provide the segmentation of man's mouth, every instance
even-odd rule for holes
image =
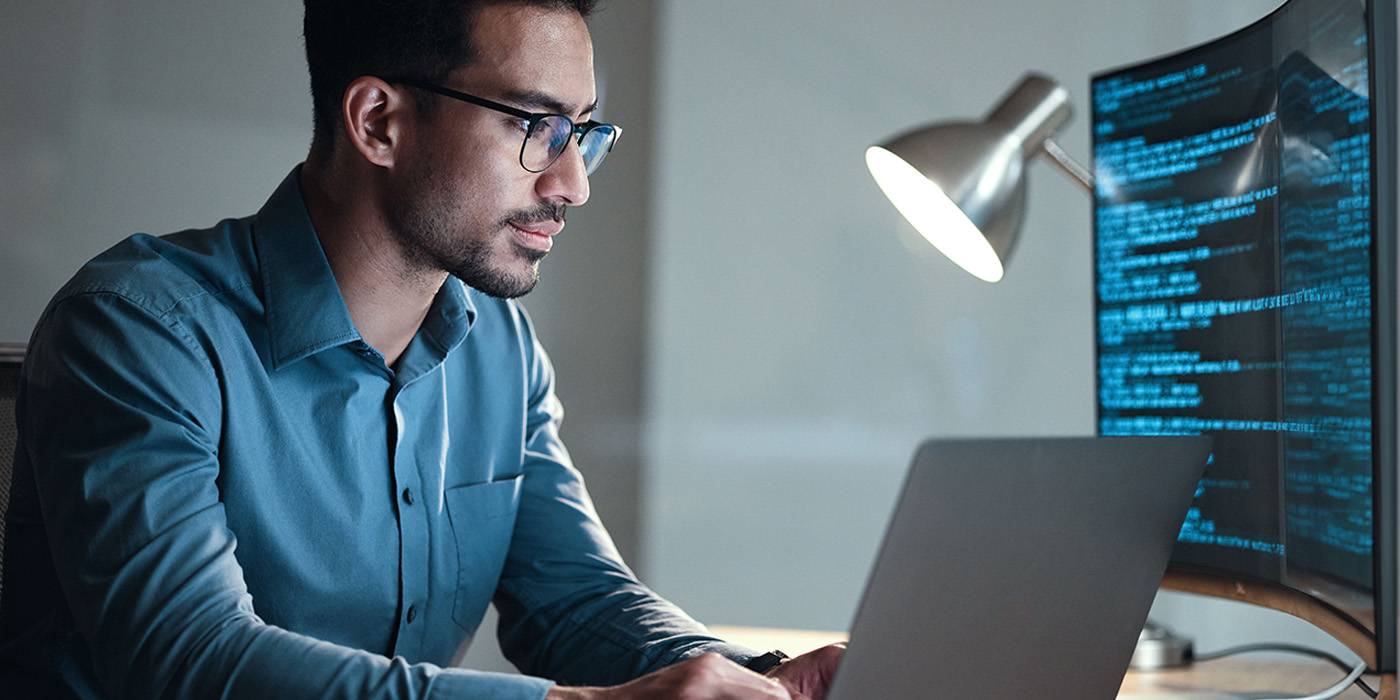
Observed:
[[[512,222],[508,224],[512,231],[512,235],[515,242],[525,248],[542,252],[549,252],[553,246],[552,237],[560,232],[564,223],[553,221],[525,223]]]

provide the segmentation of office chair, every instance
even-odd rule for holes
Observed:
[[[15,404],[18,387],[19,369],[25,353],[25,346],[21,344],[0,344],[0,592],[3,591],[4,554],[5,546],[5,525],[10,499],[13,462],[17,444],[17,428],[15,420]]]

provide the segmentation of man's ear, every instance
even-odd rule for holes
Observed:
[[[348,85],[342,96],[342,115],[346,138],[357,152],[372,164],[385,168],[394,166],[396,148],[402,139],[405,126],[413,108],[412,100],[405,90],[391,85],[380,79],[370,76],[361,76]]]

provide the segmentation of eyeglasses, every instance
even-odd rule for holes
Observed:
[[[597,170],[620,136],[622,129],[616,125],[591,120],[578,124],[564,114],[532,113],[511,106],[430,83],[407,79],[385,79],[386,81],[420,89],[513,116],[524,121],[525,133],[519,159],[522,167],[530,172],[539,173],[549,168],[564,152],[571,137],[577,141],[586,172],[590,175]]]

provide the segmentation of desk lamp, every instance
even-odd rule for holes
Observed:
[[[1029,72],[981,122],[939,122],[919,127],[866,150],[865,159],[874,179],[893,204],[924,238],[964,270],[989,283],[1001,280],[1005,263],[1015,246],[1023,216],[1025,196],[1024,173],[1027,162],[1042,153],[1089,193],[1093,190],[1092,176],[1050,138],[1071,116],[1068,92],[1048,76]]]
[[[981,122],[937,122],[916,128],[866,150],[867,167],[885,195],[922,236],[960,267],[983,281],[996,282],[1003,278],[1005,264],[1015,246],[1023,217],[1025,197],[1024,173],[1027,162],[1042,154],[1092,196],[1093,176],[1050,138],[1071,116],[1068,92],[1051,77],[1029,72]],[[1149,620],[1142,633],[1131,664],[1140,670],[1185,665],[1191,656],[1192,642]]]

